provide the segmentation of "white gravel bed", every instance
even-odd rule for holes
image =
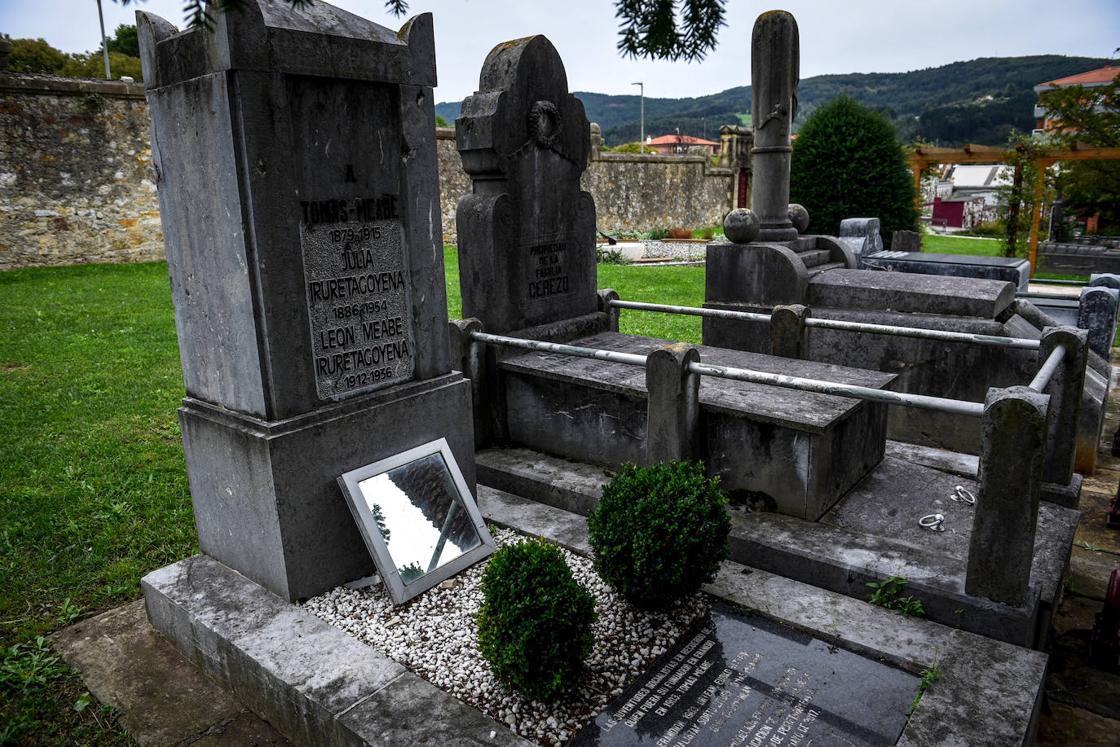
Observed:
[[[526,699],[501,687],[478,650],[475,616],[483,600],[479,582],[488,561],[481,562],[399,607],[394,606],[382,585],[355,590],[340,587],[306,601],[305,608],[326,622],[361,640],[463,701],[474,706],[527,739],[549,746],[567,741],[598,714],[611,699],[678,639],[707,609],[706,597],[700,592],[677,603],[668,611],[653,614],[634,607],[613,592],[595,573],[590,560],[560,548],[574,576],[596,599],[597,620],[593,627],[595,641],[578,686],[566,699],[547,704]],[[491,528],[498,547],[524,541],[524,537],[512,530]]]

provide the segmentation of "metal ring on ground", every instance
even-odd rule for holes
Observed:
[[[922,517],[919,521],[919,525],[924,528],[933,531],[943,531],[944,515],[937,513],[939,514],[930,514]]]
[[[960,485],[956,485],[953,494],[951,497],[952,500],[972,505],[976,504],[976,497],[972,492]]]

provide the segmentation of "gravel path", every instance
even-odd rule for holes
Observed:
[[[466,703],[471,704],[524,737],[545,745],[560,744],[570,739],[631,681],[707,611],[706,597],[699,592],[659,614],[642,611],[622,600],[595,574],[590,560],[561,549],[574,577],[595,596],[598,618],[594,626],[595,642],[578,687],[567,699],[546,705],[503,690],[478,650],[475,617],[483,598],[479,587],[485,561],[396,608],[382,585],[353,591],[342,586],[305,602],[306,609],[332,625],[367,643]],[[523,536],[509,529],[490,529],[499,547],[523,541]]]

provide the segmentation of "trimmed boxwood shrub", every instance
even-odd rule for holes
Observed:
[[[641,608],[663,607],[696,590],[704,583],[713,579],[720,563],[728,555],[730,523],[727,507],[728,499],[718,486],[718,479],[707,479],[701,463],[681,461],[644,467],[625,465],[604,489],[602,497],[588,520],[590,542],[594,552],[594,566],[599,575],[625,598]]]
[[[894,230],[916,230],[918,221],[912,177],[893,125],[885,115],[867,107],[848,96],[842,95],[814,110],[801,127],[793,147],[791,166],[790,201],[805,206],[810,216],[809,233],[837,235],[841,219],[860,217],[878,217],[884,242],[889,246]]]
[[[559,549],[541,539],[536,539],[501,548],[493,556],[480,581],[484,600],[477,617],[479,647],[499,681],[530,698],[543,701],[551,700],[569,690],[579,677],[583,662],[593,645],[592,624],[596,618],[594,597],[573,577]]]

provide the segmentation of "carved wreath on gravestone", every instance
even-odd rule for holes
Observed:
[[[562,128],[562,122],[558,108],[553,102],[545,100],[535,101],[529,110],[529,129],[531,137],[542,147],[551,147],[557,140]]]

